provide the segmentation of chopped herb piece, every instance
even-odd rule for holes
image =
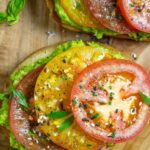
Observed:
[[[18,103],[23,106],[23,107],[28,108],[27,100],[25,96],[22,92],[15,89],[13,89],[13,96],[17,98],[18,99]]]
[[[113,132],[112,133],[110,137],[115,138],[116,136],[116,132],[115,131]]]
[[[33,137],[36,135],[32,132],[34,131],[29,130],[27,134],[28,136]]]
[[[114,93],[112,92],[111,91],[109,96],[111,100],[112,98],[113,100]]]
[[[92,120],[99,117],[99,114],[97,112],[96,114],[92,115],[94,114],[90,114],[90,117]]]
[[[110,122],[108,125],[109,128],[112,128],[113,126]]]
[[[62,74],[61,77],[62,80],[67,80],[67,76],[64,74]]]
[[[83,87],[82,85],[79,86],[81,90]]]
[[[141,92],[139,92],[139,94],[142,100],[145,104],[150,105],[150,97],[148,97],[148,96]]]
[[[77,101],[76,98],[73,98],[73,105],[76,106],[77,105]]]
[[[87,109],[87,104],[82,104],[82,108]]]
[[[96,91],[97,89],[96,85],[95,87],[94,85],[93,90]]]
[[[64,111],[59,111],[55,112],[51,112],[50,115],[48,115],[50,119],[58,119],[63,118],[69,115],[71,113]]]
[[[108,105],[112,105],[112,101],[110,101],[109,100]]]
[[[112,86],[109,86],[109,89],[112,90]]]
[[[61,131],[63,131],[67,129],[72,125],[74,120],[73,116],[70,117],[64,120],[58,129]]]
[[[87,147],[92,147],[92,144],[87,144]]]
[[[86,122],[90,121],[86,118],[82,118],[82,121]]]
[[[94,125],[98,127],[101,125],[97,123]]]
[[[76,9],[80,9],[81,8],[81,4],[82,3],[78,2],[76,4]]]
[[[97,95],[95,91],[92,91],[92,95],[94,96],[98,96]]]

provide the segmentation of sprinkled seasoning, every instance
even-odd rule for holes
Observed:
[[[77,99],[75,98],[73,98],[73,104],[75,107],[77,103]]]
[[[132,108],[131,111],[132,116],[133,115],[136,114],[136,108]]]
[[[117,108],[115,111],[115,113],[118,113],[119,109]]]
[[[133,60],[137,60],[137,54],[133,52],[132,51],[131,56]]]
[[[112,101],[110,101],[109,100],[108,105],[112,105]]]
[[[95,126],[98,127],[101,125],[97,123],[96,122]]]
[[[92,96],[97,96],[96,92],[94,91],[92,91]]]
[[[109,98],[112,99],[113,99],[114,93],[112,92],[110,92]]]
[[[66,63],[66,59],[63,59],[62,62],[65,63]]]
[[[83,87],[80,83],[79,88],[82,89],[83,89]]]
[[[92,120],[99,117],[99,114],[97,112],[96,114],[92,115],[94,114],[90,114],[90,119],[92,119]]]
[[[111,135],[108,136],[114,138],[116,137],[116,132],[114,130],[111,134]]]
[[[82,118],[82,121],[87,122],[88,122],[90,121],[86,118]]]
[[[87,104],[80,104],[79,107],[85,109],[87,109],[88,105],[87,107]]]

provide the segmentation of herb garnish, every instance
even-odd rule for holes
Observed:
[[[27,98],[25,96],[22,92],[13,88],[13,92],[12,90],[13,94],[13,96],[17,98],[18,99],[18,103],[23,106],[23,107],[28,108]]]
[[[70,117],[64,120],[58,129],[61,131],[65,131],[64,130],[69,128],[72,124],[74,120],[74,118],[75,117],[71,116]]]
[[[73,105],[76,106],[77,102],[76,98],[73,98]]]
[[[99,114],[97,112],[96,114],[92,115],[94,114],[90,114],[90,117],[92,120],[99,117]]]
[[[112,138],[115,138],[116,136],[116,132],[114,130],[111,135]]]
[[[71,113],[64,111],[59,111],[55,112],[51,112],[50,115],[48,115],[50,119],[58,119],[63,118],[69,115]]]
[[[0,23],[2,23],[6,22],[12,25],[13,24],[19,21],[19,15],[20,13],[23,9],[25,5],[25,0],[10,0],[8,3],[7,7],[6,12],[0,12]]]
[[[145,104],[150,105],[150,97],[148,97],[148,96],[141,92],[139,92],[139,94],[142,100]]]

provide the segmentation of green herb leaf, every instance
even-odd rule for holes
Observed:
[[[139,91],[140,97],[141,97],[143,102],[148,105],[150,105],[150,97],[146,96],[144,93],[140,92]]]
[[[27,100],[25,96],[21,91],[16,91],[18,90],[13,89],[13,96],[17,98],[18,98],[18,103],[23,106],[23,107],[28,108]]]
[[[116,131],[112,132],[111,137],[114,138],[116,137],[116,132],[114,132]]]
[[[73,105],[76,106],[77,102],[76,98],[73,98]]]
[[[9,22],[7,23],[13,24],[19,21],[19,15],[20,13],[23,9],[25,5],[25,1],[27,0],[10,0],[8,3],[7,7],[6,12],[0,12],[0,23]]]
[[[71,113],[63,111],[62,111],[59,111],[55,112],[51,112],[49,116],[50,119],[58,119],[63,118],[69,115]]]
[[[99,114],[97,112],[96,114],[92,115],[94,114],[90,114],[90,117],[92,120],[99,117]]]
[[[61,131],[65,131],[64,130],[69,128],[72,124],[74,120],[74,117],[72,116],[64,120],[58,129]]]
[[[6,22],[7,20],[7,14],[5,12],[1,12],[0,15],[0,23]]]

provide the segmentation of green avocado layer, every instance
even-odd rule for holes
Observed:
[[[26,65],[21,67],[20,69],[16,71],[11,74],[10,78],[14,87],[15,86],[23,79],[23,77],[26,75],[31,71],[42,65],[46,64],[47,63],[51,60],[56,56],[63,52],[64,52],[70,49],[71,48],[88,45],[95,47],[99,47],[99,44],[94,42],[92,42],[86,43],[80,40],[81,41],[73,41],[67,42],[63,44],[58,46],[49,56],[45,57],[44,57],[40,59],[35,62],[27,64]],[[0,109],[0,126],[5,126],[10,132],[10,146],[16,149],[21,150],[27,150],[18,142],[17,141],[12,133],[10,127],[9,128],[8,113],[9,105],[9,100],[8,98],[4,98],[0,97],[0,101],[2,101],[2,107]],[[115,56],[114,57],[119,59],[124,58],[121,54],[120,52],[116,52],[112,50],[111,49],[111,53]],[[11,92],[10,95],[12,94]],[[106,51],[106,48],[105,49]],[[109,52],[109,49],[108,50]]]
[[[92,33],[99,39],[100,39],[104,36],[113,36],[120,35],[120,33],[115,32],[108,29],[105,29],[105,30],[87,27],[84,27],[79,25],[72,20],[71,19],[67,14],[61,5],[61,1],[59,0],[54,0],[55,10],[57,14],[61,20],[62,23],[68,25],[72,27],[83,31],[88,33]],[[138,41],[146,41],[149,37],[150,39],[150,33],[136,32],[138,33],[130,33],[129,36],[130,38],[135,40]]]

